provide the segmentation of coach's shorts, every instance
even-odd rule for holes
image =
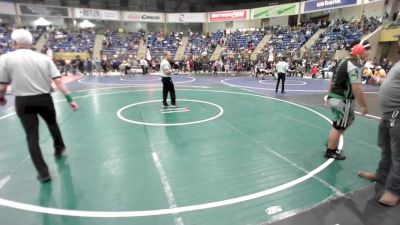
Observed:
[[[355,108],[355,101],[353,100],[345,100],[334,98],[329,98],[328,102],[331,106],[333,117],[332,122],[333,120],[333,127],[338,130],[343,130],[350,126],[353,122],[355,118],[354,112]]]

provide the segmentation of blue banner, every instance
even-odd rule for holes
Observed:
[[[314,0],[312,1],[306,1],[305,4],[304,8],[304,12],[316,11],[325,10],[332,8],[342,7],[344,6],[355,5],[357,4],[357,0]]]

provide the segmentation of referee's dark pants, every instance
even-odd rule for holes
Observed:
[[[176,105],[176,98],[174,86],[173,82],[171,77],[162,77],[163,91],[163,105],[166,106],[168,105],[167,102],[168,93],[170,93],[171,100],[171,104],[174,105]]]
[[[41,94],[43,95],[25,96],[17,96],[15,102],[17,115],[19,117],[26,134],[28,145],[29,152],[34,165],[40,176],[45,176],[49,175],[48,167],[45,162],[42,155],[39,143],[39,122],[38,115],[41,116],[46,123],[52,137],[54,141],[54,147],[56,151],[64,150],[65,146],[56,119],[56,114],[52,98],[50,94]]]
[[[276,88],[276,92],[278,92],[279,85],[281,80],[282,80],[282,85],[281,92],[284,92],[284,86],[286,77],[286,73],[278,73],[277,83]]]

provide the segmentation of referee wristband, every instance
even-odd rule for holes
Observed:
[[[66,95],[65,97],[68,103],[69,103],[73,102],[73,98],[69,95]]]

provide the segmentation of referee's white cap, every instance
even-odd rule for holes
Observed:
[[[25,45],[32,45],[33,41],[33,37],[31,33],[28,31],[24,29],[15,29],[12,33],[10,38],[18,44]]]

